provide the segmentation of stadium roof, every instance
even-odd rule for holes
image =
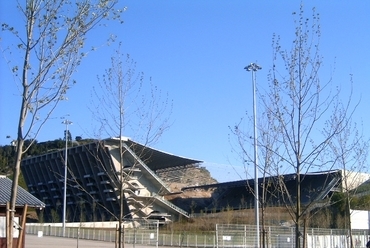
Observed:
[[[153,170],[165,169],[172,167],[183,166],[193,164],[202,163],[203,161],[187,158],[175,155],[168,153],[140,144],[129,139],[125,137],[124,141],[140,158],[143,162]],[[113,139],[116,140],[118,139]]]
[[[18,189],[16,202],[16,206],[23,206],[26,204],[30,207],[39,208],[43,208],[45,207],[45,203],[44,203],[35,197],[24,189],[18,185]],[[0,176],[0,205],[6,205],[7,202],[10,202],[12,187],[12,180],[4,176]]]

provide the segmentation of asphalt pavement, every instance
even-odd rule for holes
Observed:
[[[77,240],[77,239],[58,237],[50,236],[46,236],[38,237],[37,235],[33,235],[27,234],[25,238],[25,248],[51,248],[49,247],[56,248],[70,247],[83,248],[115,248],[115,242],[108,242],[81,239]],[[125,244],[125,247],[132,247],[132,245]],[[136,248],[142,248],[143,246],[135,245]]]

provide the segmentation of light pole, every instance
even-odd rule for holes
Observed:
[[[252,72],[253,97],[253,108],[254,130],[254,171],[255,169],[254,186],[255,202],[254,206],[255,210],[256,232],[256,247],[259,247],[260,241],[259,219],[259,201],[258,180],[258,164],[257,143],[257,130],[256,109],[256,76],[255,74],[257,70],[261,70],[263,68],[258,65],[254,63],[251,63],[251,64],[245,67],[244,69]]]
[[[63,225],[62,223],[63,229],[63,237],[65,237],[66,216],[66,209],[67,201],[66,197],[67,191],[67,162],[68,156],[67,158],[68,142],[69,136],[68,129],[68,125],[72,124],[72,122],[66,119],[61,123],[66,125],[65,134],[65,156],[64,163],[65,161],[64,172],[64,184],[63,203],[63,214],[62,218]]]

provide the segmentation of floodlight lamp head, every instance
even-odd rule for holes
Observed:
[[[252,69],[252,64],[249,65],[243,68],[246,70],[249,71],[253,70]]]
[[[67,125],[71,125],[73,122],[66,119],[61,123]]]
[[[246,69],[248,71],[254,71],[261,70],[262,68],[262,67],[254,63],[251,63],[251,64],[245,67],[244,69]]]

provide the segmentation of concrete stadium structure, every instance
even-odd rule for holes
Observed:
[[[183,192],[213,189],[212,198],[198,199],[195,213],[206,209],[211,212],[214,211],[222,211],[226,209],[230,209],[237,210],[254,208],[254,179],[242,180],[217,184],[218,185],[205,185],[181,188]],[[314,202],[321,202],[330,196],[333,192],[337,192],[341,190],[341,170],[328,171],[313,173],[309,173],[301,175],[301,198],[300,200],[302,205],[308,205]],[[284,206],[290,200],[289,204],[294,204],[297,198],[296,191],[296,174],[285,174],[278,177],[274,176],[259,178],[258,182],[259,186],[259,199],[264,199],[266,206]],[[178,199],[173,202],[188,200],[192,199]],[[183,201],[182,205],[186,205]],[[265,184],[265,190],[263,187]]]
[[[190,198],[178,196],[171,199],[173,203],[180,206],[184,206],[184,210],[195,213],[206,212],[218,212],[226,209],[233,210],[249,209],[254,208],[254,179],[250,179],[214,184],[183,187],[180,192],[185,195],[192,195],[193,191],[195,196],[199,191],[208,192],[212,196]],[[370,174],[341,170],[333,170],[316,172],[312,172],[300,175],[301,179],[301,192],[300,201],[302,206],[321,207],[326,205],[334,192],[342,192],[346,190],[352,190],[363,184],[369,183]],[[258,179],[259,191],[259,199],[263,199],[265,206],[277,207],[289,205],[294,206],[297,200],[296,183],[297,174],[293,173],[276,176],[270,176]]]
[[[188,218],[190,213],[197,213],[207,211],[221,211],[226,208],[235,210],[254,207],[254,179],[222,183],[213,183],[212,180],[194,178],[193,184],[177,190],[179,192],[172,192],[168,184],[183,177],[189,167],[198,167],[202,161],[177,156],[144,146],[125,137],[122,142],[123,162],[124,219],[156,219],[165,222],[176,220],[182,217]],[[120,139],[107,139],[100,141],[95,141],[87,144],[70,147],[67,152],[68,158],[67,209],[66,222],[80,222],[115,221],[119,215],[121,171],[120,160]],[[39,213],[45,222],[60,222],[62,217],[64,182],[64,163],[65,149],[33,157],[24,158],[21,165],[22,172],[27,184],[29,192],[46,204],[46,209]],[[356,187],[370,178],[368,174],[353,173],[341,170],[327,171],[301,174],[301,203],[306,206],[314,202],[319,204],[329,198],[332,193],[343,189],[343,178],[347,178],[351,189]],[[294,203],[297,197],[295,188],[297,175],[293,174],[274,176],[259,179],[260,195],[263,191],[262,185],[270,187],[264,197],[267,205],[272,206],[280,206],[285,204],[286,199],[290,199]],[[284,191],[280,188],[284,184]]]
[[[67,201],[66,222],[117,220],[119,215],[120,187],[121,178],[120,159],[120,139],[107,139],[82,145],[71,147],[67,150],[68,171],[67,180]],[[124,138],[122,143],[123,157],[123,164],[124,218],[157,219],[165,222],[188,216],[187,212],[164,199],[164,196],[172,193],[168,186],[155,174],[156,170],[164,169],[170,167],[178,167],[201,163],[201,161],[180,157],[153,149]],[[22,161],[21,169],[30,193],[47,204],[44,212],[39,213],[45,222],[57,222],[62,220],[64,181],[64,162],[65,150],[60,150],[38,156],[26,158]]]

